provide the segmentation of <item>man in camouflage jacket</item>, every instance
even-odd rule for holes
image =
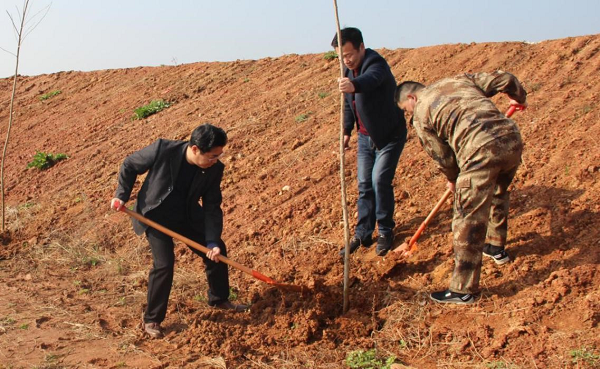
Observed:
[[[435,161],[448,180],[448,187],[454,192],[453,241],[455,256],[455,265],[449,289],[431,294],[431,298],[437,302],[462,303],[473,303],[480,291],[479,282],[483,255],[490,257],[499,265],[511,261],[504,248],[507,236],[507,221],[509,206],[509,187],[520,163],[523,145],[517,124],[499,111],[489,98],[501,92],[509,96],[511,105],[526,107],[526,93],[517,78],[509,73],[498,71],[492,73],[464,74],[441,80],[427,87],[417,82],[404,82],[397,87],[396,100],[400,108],[413,114],[412,123],[424,149]]]

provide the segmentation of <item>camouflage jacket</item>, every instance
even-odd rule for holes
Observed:
[[[519,132],[517,125],[500,112],[489,98],[500,92],[506,93],[510,97],[520,103],[526,103],[526,92],[514,75],[501,71],[490,73],[464,74],[441,80],[420,91],[413,115],[413,126],[425,150],[437,163],[440,170],[445,174],[449,181],[455,181],[462,165],[481,147],[501,136]]]

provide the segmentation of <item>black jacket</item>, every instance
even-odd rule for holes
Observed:
[[[345,93],[344,131],[346,135],[350,135],[352,130],[358,123],[352,104],[354,98],[356,105],[356,109],[369,135],[379,150],[394,140],[405,140],[407,131],[404,114],[394,101],[396,82],[388,64],[383,57],[373,50],[366,48],[364,59],[360,67],[359,74],[355,79],[351,70],[344,68],[344,75],[351,80],[355,88],[355,93]]]
[[[180,166],[185,155],[188,142],[159,139],[150,145],[132,154],[125,159],[120,170],[118,180],[118,186],[115,197],[125,202],[129,200],[134,185],[138,175],[148,172],[143,184],[139,191],[135,207],[135,211],[143,215],[159,206],[162,202],[172,191],[179,172]],[[219,161],[212,166],[206,169],[199,168],[194,178],[187,197],[186,216],[193,228],[205,235],[207,244],[220,241],[223,227],[223,213],[221,209],[222,196],[220,186],[225,166]],[[133,226],[136,234],[141,235],[149,227],[133,218]]]

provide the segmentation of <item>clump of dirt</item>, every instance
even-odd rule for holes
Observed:
[[[444,45],[415,49],[379,50],[389,62],[398,81],[415,80],[427,83],[462,72],[505,70],[517,75],[529,92],[529,109],[515,115],[526,145],[522,163],[513,185],[508,250],[514,261],[502,267],[486,261],[482,271],[483,296],[475,305],[463,307],[437,305],[428,300],[428,293],[446,287],[453,267],[449,206],[443,207],[419,241],[419,250],[409,259],[375,257],[374,250],[362,248],[351,257],[349,311],[343,314],[343,265],[338,254],[344,235],[340,197],[338,63],[317,54],[228,62],[52,74],[19,78],[13,125],[5,163],[6,225],[0,254],[0,362],[7,367],[207,367],[256,368],[341,367],[351,351],[375,349],[379,358],[396,357],[398,362],[417,367],[592,367],[600,365],[599,222],[600,131],[599,108],[600,35],[593,35],[535,43],[493,43]],[[219,125],[228,131],[223,185],[225,224],[224,236],[231,258],[282,283],[307,286],[308,293],[285,292],[231,268],[232,299],[253,305],[248,313],[236,314],[207,307],[203,263],[183,246],[177,248],[176,274],[163,339],[145,338],[140,328],[151,258],[145,240],[135,236],[125,215],[108,210],[123,157],[159,138],[184,139],[203,121]],[[409,138],[396,174],[396,246],[409,239],[445,190],[443,180],[409,128]],[[346,155],[345,176],[351,228],[356,217],[355,140]],[[70,156],[46,171],[26,168],[36,151]],[[166,110],[142,120],[131,120],[134,110],[158,98],[172,103]],[[1,79],[0,121],[7,122],[12,79]],[[57,89],[62,93],[41,102],[38,96]],[[505,96],[494,98],[501,110],[509,106]]]

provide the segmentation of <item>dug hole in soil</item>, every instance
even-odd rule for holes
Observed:
[[[66,72],[18,78],[14,117],[5,163],[6,228],[0,248],[0,367],[7,368],[201,368],[341,368],[352,351],[374,349],[382,362],[394,355],[398,364],[419,368],[450,367],[578,368],[600,366],[599,218],[600,135],[599,110],[600,34],[530,44],[512,42],[444,45],[414,49],[378,50],[389,62],[397,81],[412,80],[428,83],[463,72],[505,70],[517,75],[528,91],[529,109],[514,115],[525,141],[523,160],[512,187],[508,250],[514,262],[500,267],[485,260],[482,271],[482,297],[475,305],[455,307],[436,304],[427,299],[430,292],[446,288],[453,265],[450,206],[444,206],[421,237],[417,253],[408,260],[372,257],[373,250],[362,248],[351,257],[350,310],[343,315],[343,266],[338,255],[344,236],[340,195],[338,60],[326,61],[322,54],[282,56],[278,58],[83,72]],[[253,305],[249,312],[238,314],[212,309],[206,305],[206,282],[202,261],[182,245],[176,247],[176,272],[163,339],[147,339],[140,329],[151,257],[146,241],[134,235],[126,215],[108,210],[123,158],[159,138],[187,139],[193,128],[208,121],[228,131],[223,184],[224,236],[231,258],[280,282],[310,287],[308,294],[282,291],[231,268],[232,300]],[[409,137],[396,174],[396,246],[409,239],[445,190],[445,182],[409,127]],[[346,154],[345,174],[351,230],[356,218],[356,136]],[[0,133],[6,138],[12,78],[0,79]],[[45,171],[26,168],[37,151],[69,156]],[[158,98],[172,103],[166,110],[141,120],[131,120],[134,110]],[[502,111],[508,107],[508,98],[499,95],[493,99]],[[39,96],[53,91],[61,92],[44,101]]]

